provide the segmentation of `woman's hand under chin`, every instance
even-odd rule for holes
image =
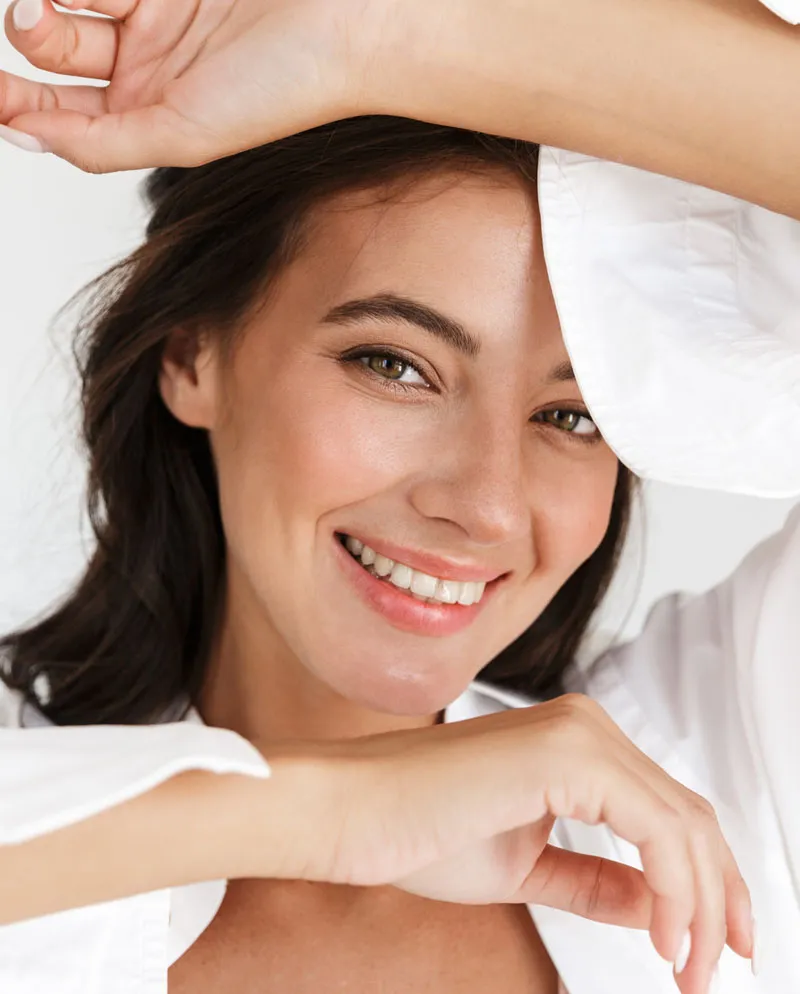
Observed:
[[[49,150],[88,171],[100,172],[158,166],[194,166],[333,120],[359,113],[358,92],[364,85],[364,69],[384,26],[375,0],[108,0],[76,0],[68,5],[74,12],[57,12],[49,0],[20,0],[7,10],[6,30],[11,43],[36,67],[63,75],[110,81],[108,87],[46,85],[0,72],[0,120],[4,137],[24,146],[29,135]],[[101,18],[88,16],[80,10],[109,15]]]
[[[266,847],[273,863],[261,875],[359,885],[393,885],[427,898],[464,903],[531,903],[547,905],[613,924],[649,929],[656,949],[666,960],[675,961],[687,931],[691,932],[691,955],[677,982],[684,994],[705,994],[725,942],[744,957],[752,953],[749,895],[709,804],[673,780],[626,739],[598,705],[583,697],[570,695],[551,702],[442,726],[333,743],[264,748],[273,770],[271,809],[289,813],[289,822],[271,823]],[[549,846],[548,841],[556,816],[605,825],[639,848],[644,871]]]

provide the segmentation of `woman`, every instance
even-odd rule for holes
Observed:
[[[98,552],[70,601],[40,624],[5,640],[6,684],[34,709],[21,720],[69,726],[133,725],[180,717],[191,703],[206,724],[259,744],[279,777],[282,751],[301,741],[319,764],[327,743],[425,728],[507,708],[502,689],[466,689],[475,676],[543,698],[562,693],[562,678],[614,567],[625,529],[632,484],[584,408],[561,336],[544,263],[536,209],[537,147],[391,118],[364,118],[336,123],[199,169],[157,171],[147,186],[154,211],[146,246],[103,285],[89,314],[83,360],[85,433],[90,453]],[[373,968],[398,990],[434,981],[445,987],[555,990],[556,974],[526,910],[487,902],[538,900],[548,865],[535,862],[556,814],[606,820],[602,765],[619,778],[620,750],[591,735],[600,763],[568,775],[569,797],[559,800],[563,773],[520,715],[478,728],[455,762],[429,745],[427,764],[448,763],[440,777],[392,793],[410,805],[436,788],[455,795],[460,765],[475,763],[475,746],[496,769],[519,726],[510,776],[550,797],[536,815],[478,796],[461,818],[492,805],[488,823],[448,832],[435,852],[394,857],[406,829],[392,828],[384,843],[330,867],[331,841],[285,853],[285,842],[319,821],[330,839],[336,807],[309,811],[269,843],[287,862],[244,874],[227,864],[224,877],[257,876],[208,893],[177,892],[171,899],[171,989],[244,987],[261,974],[298,990],[319,981],[301,970],[312,935],[324,970],[363,988],[377,982]],[[746,894],[714,825],[685,834],[686,809],[698,805],[631,750],[621,833],[642,848],[654,904],[634,873],[610,868],[609,897],[622,887],[626,916],[645,924],[690,991],[706,989],[728,927],[732,945],[746,955],[752,951]],[[38,835],[32,814],[43,801],[18,767],[35,747],[25,732],[8,741],[6,804],[19,841]],[[84,945],[109,927],[107,906],[92,927],[74,916],[56,937],[30,922],[28,943],[50,948],[40,967],[52,985],[64,967],[57,942]],[[328,890],[274,878],[373,883],[376,875],[415,894],[481,904],[472,910],[402,896],[398,890]],[[120,766],[86,796],[97,811],[130,786]],[[47,805],[60,826],[76,822],[81,804],[57,798],[46,776]],[[521,773],[520,753],[537,745],[550,768],[545,781]],[[58,909],[31,886],[10,917]],[[159,928],[159,907],[150,895],[123,909]],[[5,873],[21,881],[39,854],[34,841]],[[160,885],[213,877],[207,861],[184,881],[174,862]],[[115,982],[117,946],[103,949],[102,983]],[[692,923],[695,954],[669,948]],[[239,771],[264,774],[240,743]],[[463,849],[488,835],[497,840],[469,859]],[[364,958],[364,931],[372,927],[375,965]],[[385,776],[421,776],[411,755],[411,772],[388,765]],[[16,990],[33,981],[30,969],[11,975]],[[414,821],[441,823],[428,802]],[[130,752],[143,738],[139,729],[121,743]],[[682,813],[667,812],[654,797],[669,797]],[[163,753],[150,785],[175,758]],[[63,882],[55,902],[77,903]],[[90,731],[96,749],[110,740],[96,727]],[[67,761],[70,791],[81,764]],[[131,889],[104,865],[111,885]],[[262,936],[290,935],[282,947]],[[245,941],[261,920],[255,948]],[[409,952],[423,937],[427,955]],[[352,925],[331,930],[343,913]],[[372,806],[397,805],[377,794]]]
[[[367,357],[363,357],[361,358],[365,358]]]

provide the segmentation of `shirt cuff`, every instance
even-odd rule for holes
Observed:
[[[800,24],[800,0],[761,0],[764,6],[790,24],[795,25]]]
[[[270,767],[252,743],[230,730],[181,722],[146,726],[94,726],[0,729],[0,844],[16,844],[74,824],[149,791],[178,774],[191,770],[203,770],[219,774],[236,774],[265,779],[270,776]]]

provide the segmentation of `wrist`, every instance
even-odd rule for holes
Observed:
[[[493,0],[437,0],[371,0],[367,30],[361,33],[366,48],[359,60],[361,75],[353,80],[356,89],[353,98],[358,113],[383,113],[469,129],[511,134],[519,129],[519,90],[522,77],[529,116],[536,121],[544,115],[544,99],[555,87],[547,60],[548,17],[553,17],[554,0]],[[504,105],[514,103],[513,125],[503,131]]]
[[[344,804],[344,761],[335,755],[335,744],[328,750],[325,744],[292,743],[273,746],[264,751],[271,769],[270,779],[257,781],[239,777],[231,785],[231,815],[224,830],[225,837],[234,840],[227,853],[227,878],[239,878],[329,880],[333,871],[329,855],[333,850],[332,840],[337,836],[337,826]]]

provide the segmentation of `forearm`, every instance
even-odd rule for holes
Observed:
[[[228,808],[240,792],[267,787],[268,782],[190,771],[173,778],[152,791],[71,826],[17,845],[0,846],[0,924],[164,888],[229,875],[237,848]]]
[[[415,51],[418,64],[393,66],[391,50],[375,69],[383,81],[375,89],[384,93],[382,111],[531,140],[580,151],[706,185],[800,218],[800,30],[783,23],[753,0],[440,0],[434,25],[429,9],[410,30],[419,36],[392,47],[397,52]]]
[[[204,880],[286,876],[295,873],[307,845],[303,835],[319,823],[319,789],[313,785],[314,764],[278,759],[270,779],[192,771],[175,776],[154,789],[81,822],[16,845],[0,845],[0,925],[69,909]]]

